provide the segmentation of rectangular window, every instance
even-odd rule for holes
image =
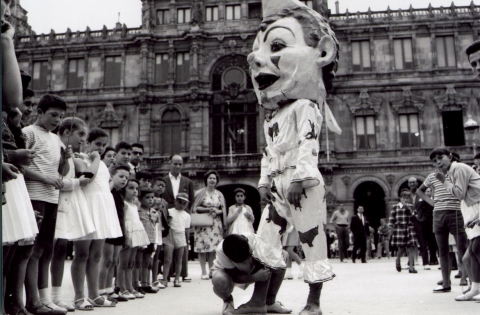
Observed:
[[[161,25],[168,24],[169,22],[169,10],[158,10],[157,13],[157,25]]]
[[[442,114],[444,141],[445,146],[465,146],[465,138],[463,124],[463,111],[443,111]]]
[[[190,68],[189,53],[177,53],[176,64],[176,82],[186,82],[188,81],[190,76],[190,71],[189,73]]]
[[[118,56],[112,57],[114,56],[110,57],[106,57],[105,60],[105,71],[104,86],[120,86],[121,79],[122,57]]]
[[[352,55],[353,71],[371,71],[370,48],[369,41],[353,41],[352,44]]]
[[[210,7],[206,7],[205,20],[208,21],[217,21],[218,19],[218,6],[208,6]]]
[[[166,83],[168,78],[169,62],[168,54],[164,53],[166,54],[157,54],[156,56],[155,71],[155,84],[162,84]]]
[[[46,90],[48,85],[47,79],[48,75],[48,61],[42,61],[40,62],[34,62],[33,64],[33,68],[32,89],[34,90]]]
[[[357,149],[376,149],[375,120],[373,116],[360,116],[356,118],[356,123],[357,145]]]
[[[248,17],[249,19],[253,19],[262,18],[262,5],[259,1],[259,3],[250,3],[248,6]]]
[[[186,23],[190,23],[191,19],[191,9],[189,8],[185,8],[181,9],[178,9],[177,12],[177,23],[180,24]]]
[[[239,5],[227,5],[226,8],[226,20],[236,20],[241,19],[241,6]]]
[[[401,147],[420,147],[420,139],[418,119],[418,114],[409,114],[407,115],[399,115],[400,123],[400,143]]]
[[[412,43],[412,39],[394,39],[394,44],[395,66],[396,70],[406,70],[413,69],[413,62]]]
[[[455,67],[456,65],[455,51],[454,36],[445,36],[443,37],[436,37],[437,64],[440,68],[447,67]]]
[[[312,9],[313,9],[313,1],[311,0],[299,0],[308,7]]]
[[[85,60],[83,59],[70,59],[69,62],[68,80],[67,85],[69,89],[79,89],[83,87],[84,72]]]

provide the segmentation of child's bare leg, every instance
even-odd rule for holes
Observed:
[[[128,267],[125,273],[125,284],[127,289],[131,292],[135,291],[134,287],[133,286],[133,270],[135,266],[135,260],[137,252],[137,248],[132,248],[130,254],[130,256],[128,262]]]
[[[55,243],[53,254],[53,258],[51,264],[50,270],[52,279],[52,290],[51,295],[53,303],[54,303],[61,307],[68,307],[67,310],[73,310],[73,306],[65,304],[61,299],[61,288],[63,279],[64,271],[65,260],[67,251],[68,240],[64,239],[57,239]]]
[[[185,247],[182,247],[174,250],[175,260],[175,279],[177,282],[179,281],[182,269],[183,254],[185,249]]]
[[[85,298],[84,285],[86,274],[86,268],[89,255],[91,240],[86,240],[84,241],[75,241],[74,244],[75,255],[72,262],[71,269],[71,273],[75,296],[74,300],[76,301],[80,299]]]
[[[129,261],[132,249],[133,248],[125,248],[120,251],[119,256],[119,264],[117,270],[117,284],[119,287],[121,292],[123,292],[128,289],[127,288],[126,273],[127,275],[128,265]]]
[[[211,274],[211,268],[213,267],[213,263],[215,259],[216,255],[216,252],[214,251],[207,253],[208,264],[209,268],[209,274]]]
[[[14,250],[11,263],[11,267],[6,276],[6,283],[8,284],[5,288],[5,296],[9,297],[8,301],[6,300],[7,313],[10,314],[15,314],[24,308],[23,291],[23,286],[25,278],[27,264],[30,257],[33,249],[33,245],[29,245],[25,246],[10,246]]]
[[[198,253],[198,257],[200,264],[202,272],[202,276],[203,276],[208,274],[206,270],[206,259],[207,261],[206,253]]]
[[[106,239],[101,239],[97,240],[92,240],[90,250],[89,258],[87,262],[86,276],[87,280],[88,294],[89,298],[96,299],[99,295],[98,284],[99,286],[99,269],[100,261],[102,254],[103,246]]]
[[[162,245],[158,245],[157,249],[156,250],[155,255],[152,261],[152,280],[153,282],[157,281],[157,279],[159,272],[159,263],[160,265],[159,256],[161,249]]]
[[[140,279],[141,283],[141,286],[149,286],[150,284],[150,278],[149,278],[152,261],[151,254],[151,252],[147,249],[143,251],[142,263],[141,270],[141,275]]]
[[[138,288],[137,287],[140,281],[143,258],[144,249],[140,248],[138,248],[136,254],[134,265],[132,272],[133,281],[132,284],[134,288]]]
[[[114,285],[113,280],[115,268],[115,266],[118,266],[119,256],[120,251],[122,247],[123,246],[116,245],[114,246],[113,257],[113,262],[110,268],[109,268],[106,280],[106,289],[113,291]],[[108,292],[106,293],[110,293],[112,292]]]
[[[172,262],[174,248],[170,246],[164,246],[164,256],[163,279],[164,281],[168,281],[170,267]]]
[[[104,293],[101,291],[104,291],[107,287],[107,283],[108,273],[113,264],[113,256],[114,248],[113,244],[105,243],[103,247],[103,252],[101,261],[100,265],[99,278],[99,287],[100,293]]]

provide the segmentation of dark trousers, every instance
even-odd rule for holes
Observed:
[[[417,239],[420,247],[420,252],[422,257],[423,265],[424,266],[429,264],[429,259],[428,254],[426,228],[425,226],[426,222],[419,221],[415,218],[412,218],[412,220]]]
[[[356,258],[360,258],[362,262],[366,262],[366,248],[367,250],[366,238],[364,235],[358,236],[354,236],[354,242],[352,256],[352,260],[354,263]],[[360,252],[357,256],[357,250],[360,250]]]
[[[339,249],[340,261],[342,261],[346,258],[348,257],[347,250],[349,246],[349,237],[348,226],[340,226],[336,227],[336,232],[338,239],[338,245]]]

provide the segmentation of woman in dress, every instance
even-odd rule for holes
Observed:
[[[199,190],[196,194],[192,209],[193,213],[209,213],[213,218],[213,225],[206,227],[195,227],[195,235],[194,250],[198,255],[202,271],[202,280],[209,280],[209,275],[206,269],[206,261],[208,261],[210,269],[213,265],[213,261],[215,258],[215,251],[217,246],[223,239],[226,229],[226,208],[225,199],[222,193],[215,188],[219,180],[219,176],[216,171],[210,170],[204,176],[204,182],[206,187]]]

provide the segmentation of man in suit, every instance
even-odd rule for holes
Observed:
[[[169,174],[163,178],[165,181],[165,190],[162,197],[168,204],[168,208],[174,208],[174,202],[176,197],[179,192],[187,193],[188,197],[191,202],[189,206],[190,207],[185,210],[189,213],[191,213],[191,208],[190,208],[193,203],[194,197],[194,193],[193,182],[187,177],[180,175],[183,167],[183,159],[180,155],[175,155],[171,157],[171,165]],[[187,243],[187,250],[184,251],[184,255],[182,265],[182,273],[181,275],[184,282],[188,282],[192,280],[188,276],[188,258],[189,236],[190,232],[188,228],[185,231]]]
[[[422,201],[421,197],[417,193],[418,183],[416,177],[410,177],[408,180],[408,184],[411,194],[411,203],[416,211],[415,215],[412,218],[413,225],[420,248],[423,264],[424,270],[430,270],[429,263],[428,250],[427,246],[426,237],[428,231],[427,224],[427,214],[424,207],[422,205]]]
[[[352,262],[355,263],[355,259],[357,258],[357,251],[360,250],[360,254],[358,256],[361,259],[362,263],[366,263],[367,236],[371,235],[370,234],[369,227],[369,223],[367,219],[364,215],[364,210],[363,206],[359,206],[357,210],[357,215],[352,216],[350,226],[354,239],[353,242],[354,243],[352,255]]]

